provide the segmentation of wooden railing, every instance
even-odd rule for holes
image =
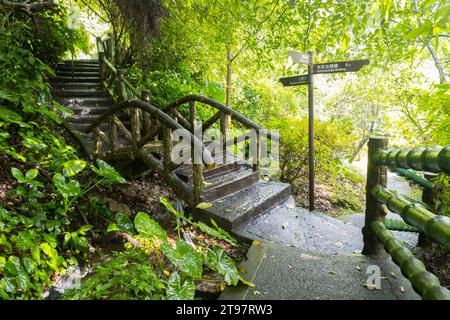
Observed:
[[[394,229],[420,232],[418,246],[428,246],[432,241],[450,249],[450,218],[442,215],[437,215],[432,212],[434,206],[433,183],[425,178],[419,176],[410,170],[450,174],[450,147],[437,147],[387,150],[389,140],[385,137],[370,137],[369,144],[366,195],[366,207],[365,224],[363,228],[364,244],[363,254],[372,255],[381,253],[385,249],[400,268],[402,272],[410,281],[415,291],[419,293],[424,299],[439,299],[450,300],[450,291],[440,285],[438,278],[427,270],[424,264],[416,258],[403,242],[395,238],[394,234],[389,229],[389,224],[385,219],[386,212],[389,210],[400,215],[404,221],[390,226]],[[386,189],[388,168],[406,177],[424,188],[422,202],[416,201]],[[425,177],[431,176],[425,173]]]
[[[238,127],[255,130],[256,155],[252,162],[254,171],[259,170],[260,158],[260,142],[262,137],[269,139],[279,139],[278,135],[266,130],[229,107],[219,102],[209,98],[197,95],[190,95],[182,98],[160,109],[153,106],[149,103],[151,95],[149,91],[138,91],[124,76],[124,70],[118,69],[114,66],[114,44],[110,38],[105,39],[97,38],[97,46],[99,57],[100,77],[103,85],[113,98],[116,105],[105,113],[99,116],[97,120],[85,130],[85,134],[93,131],[95,143],[94,154],[98,156],[107,154],[113,157],[144,157],[142,148],[156,137],[162,138],[162,163],[152,163],[158,170],[164,170],[164,174],[169,174],[175,167],[170,158],[173,148],[172,131],[178,129],[186,130],[186,134],[191,137],[191,159],[198,158],[194,151],[201,150],[201,161],[192,161],[193,190],[181,190],[185,193],[192,192],[191,196],[194,204],[201,202],[204,182],[203,170],[216,165],[219,157],[212,157],[210,151],[217,146],[222,146],[222,154],[226,157],[226,146],[233,146],[248,139],[246,135],[231,139],[227,135],[227,122],[226,118],[228,114]],[[197,136],[200,129],[198,113],[198,107],[213,108],[213,115],[201,125],[201,134],[217,123],[220,131],[220,139],[207,145]],[[117,141],[118,133],[125,138],[131,147],[119,148]],[[130,129],[118,118],[120,113],[124,114],[130,123]],[[108,122],[108,135],[99,129],[102,122]],[[187,106],[186,111],[180,112],[183,105]],[[145,162],[151,161],[147,158],[141,159]],[[152,162],[158,161],[151,158]]]

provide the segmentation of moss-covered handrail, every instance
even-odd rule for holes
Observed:
[[[442,287],[438,278],[433,274],[427,271],[425,266],[419,259],[415,258],[413,254],[402,241],[396,239],[392,232],[386,228],[383,222],[379,221],[375,221],[370,224],[371,229],[387,251],[391,256],[393,260],[400,268],[402,272],[410,281],[415,291],[422,296],[423,299],[430,300],[450,300],[450,291],[444,287]]]
[[[442,215],[436,215],[419,204],[413,203],[389,190],[381,186],[377,186],[371,190],[372,196],[381,203],[386,205],[390,211],[397,213],[402,217],[404,221],[420,230],[430,239],[450,249],[450,218]]]
[[[408,148],[402,149],[387,150],[383,149],[377,151],[374,156],[375,164],[406,169],[411,169],[419,171],[426,171],[436,173],[443,173],[450,174],[450,146],[443,147],[439,146],[434,146],[432,147],[420,147],[409,149]]]
[[[173,130],[183,130],[186,135],[191,137],[194,148],[199,148],[203,153],[203,160],[205,164],[209,165],[214,164],[214,160],[209,151],[201,141],[177,122],[171,118],[168,114],[146,102],[137,99],[133,100],[125,101],[116,105],[109,109],[105,112],[97,117],[88,127],[83,130],[83,133],[89,133],[99,126],[102,122],[107,121],[109,117],[119,112],[132,107],[136,107],[144,111],[150,113],[154,117],[160,121],[163,125]]]

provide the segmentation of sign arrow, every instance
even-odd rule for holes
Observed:
[[[292,86],[308,84],[308,75],[298,75],[300,76],[296,76],[280,78],[279,80],[283,85],[284,86]]]
[[[299,51],[289,50],[288,54],[291,58],[293,62],[304,64],[308,64],[309,62],[309,54],[300,52]]]
[[[313,73],[316,74],[339,73],[340,72],[355,72],[360,70],[364,66],[369,64],[369,60],[355,60],[351,61],[346,61],[327,63],[313,64]]]

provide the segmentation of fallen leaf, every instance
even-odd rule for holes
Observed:
[[[246,268],[242,267],[241,267],[237,270],[242,273],[247,273],[248,272]]]
[[[292,270],[294,268],[290,265],[288,265],[288,268]]]
[[[287,229],[288,225],[288,223],[284,223],[283,225],[282,223],[282,229]]]
[[[370,290],[371,290],[375,289],[380,290],[381,288],[374,285],[369,284],[365,283],[364,282],[363,286]]]
[[[357,265],[356,268],[357,270],[361,271],[361,269],[359,265]]]
[[[400,285],[400,290],[403,294],[405,291],[405,289],[401,286]]]
[[[254,240],[252,244],[256,246],[262,245],[260,244],[262,243],[256,240]]]
[[[253,290],[253,295],[257,295],[262,293],[256,290],[254,292]]]

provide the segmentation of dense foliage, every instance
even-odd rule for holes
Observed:
[[[108,227],[109,231],[122,230],[120,231],[133,234],[133,244],[128,244],[126,251],[117,253],[112,259],[97,267],[92,274],[82,283],[81,288],[73,289],[64,295],[64,299],[114,299],[189,300],[194,299],[196,287],[194,283],[202,280],[202,276],[206,268],[218,273],[223,277],[225,283],[229,285],[236,285],[240,280],[249,285],[239,276],[235,263],[220,246],[212,246],[211,242],[195,243],[186,235],[185,230],[194,226],[216,238],[228,242],[233,245],[237,245],[236,240],[213,222],[214,228],[200,222],[195,222],[185,216],[182,212],[178,212],[166,199],[161,197],[161,201],[171,213],[175,215],[179,222],[177,227],[178,235],[177,239],[170,238],[167,233],[159,224],[146,213],[139,212],[134,219],[134,223],[121,221]],[[207,204],[199,204],[199,206],[207,206]]]

